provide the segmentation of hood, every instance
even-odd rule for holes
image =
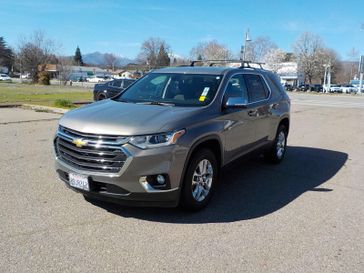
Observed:
[[[146,105],[130,103],[126,103],[110,100],[104,100],[67,112],[60,120],[59,125],[81,132],[104,135],[122,135],[127,136],[149,134],[164,132],[180,129],[186,127],[186,122],[191,117],[199,114],[203,109],[192,107],[176,107],[152,105]]]

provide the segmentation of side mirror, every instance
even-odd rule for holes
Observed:
[[[229,97],[226,101],[225,99],[224,107],[225,109],[234,108],[246,108],[248,103],[246,99],[244,99],[241,97]]]

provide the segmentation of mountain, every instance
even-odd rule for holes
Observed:
[[[98,52],[96,52],[85,54],[82,55],[83,62],[89,65],[92,65],[101,66],[105,65],[105,59],[104,61],[105,55],[108,53],[103,53],[96,51]],[[134,63],[137,62],[133,59],[131,59],[123,57],[118,57],[118,60],[117,65],[120,66],[126,65],[126,64],[130,63]]]

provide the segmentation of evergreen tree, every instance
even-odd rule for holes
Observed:
[[[3,37],[0,37],[0,66],[5,66],[10,70],[13,63],[14,58],[13,51],[7,46],[5,41]]]
[[[170,64],[170,59],[166,50],[163,44],[161,44],[158,55],[157,59],[157,63],[159,67],[169,66]]]
[[[84,64],[82,58],[81,52],[79,46],[77,46],[74,58],[74,62],[76,65],[83,66]]]
[[[173,65],[176,66],[178,62],[177,63],[177,58],[174,58],[173,61]]]
[[[201,55],[202,54],[199,54],[197,60],[201,61],[203,59]]]

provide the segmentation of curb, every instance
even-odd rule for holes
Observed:
[[[0,108],[13,108],[20,107],[23,105],[21,104],[15,104],[17,103],[13,104],[15,103],[11,104],[10,103],[8,104],[0,104]]]
[[[27,104],[23,104],[19,106],[24,109],[29,109],[34,110],[40,112],[45,112],[59,114],[63,114],[69,111],[69,109],[58,108],[54,107],[45,106],[37,105]]]

